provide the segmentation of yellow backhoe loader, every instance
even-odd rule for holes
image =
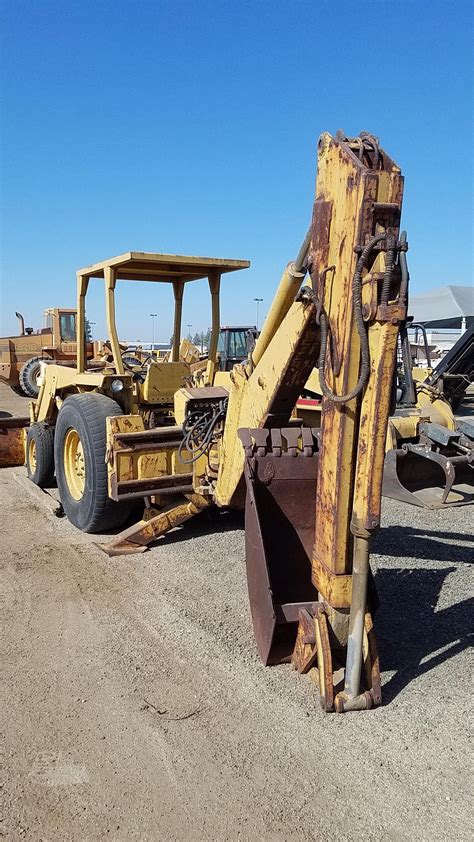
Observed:
[[[219,289],[221,274],[248,267],[248,262],[128,252],[78,272],[78,337],[84,337],[85,294],[91,277],[105,280],[109,337],[115,363],[99,373],[87,368],[83,342],[79,342],[77,373],[51,364],[46,370],[38,399],[34,404],[26,448],[28,472],[34,482],[44,482],[55,471],[64,511],[77,527],[92,532],[125,522],[130,504],[140,499],[145,505],[142,519],[102,546],[109,555],[144,551],[148,543],[209,506],[245,508],[247,574],[251,611],[258,651],[265,664],[291,661],[296,669],[316,679],[324,711],[367,709],[381,702],[380,672],[372,619],[369,553],[371,536],[379,524],[385,446],[393,389],[398,331],[406,319],[408,284],[406,236],[399,231],[404,179],[399,168],[370,133],[353,138],[323,134],[318,143],[318,179],[311,226],[296,259],[286,267],[261,333],[248,360],[225,372],[217,370],[216,357],[219,328]],[[165,367],[153,362],[145,371],[125,371],[119,350],[114,313],[114,294],[117,280],[170,281],[176,301],[173,358]],[[183,289],[187,281],[208,277],[212,298],[212,336],[206,368],[197,385],[178,357]],[[323,395],[320,428],[304,427],[294,416],[294,407],[315,364],[320,370]]]

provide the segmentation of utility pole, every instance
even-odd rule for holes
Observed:
[[[258,332],[259,324],[259,306],[262,301],[263,303],[263,298],[253,298],[256,303],[256,328]]]
[[[150,315],[152,319],[152,352],[154,351],[155,339],[155,319],[158,315],[155,313],[150,313]]]

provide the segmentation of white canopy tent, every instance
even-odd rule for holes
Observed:
[[[463,331],[472,324],[474,324],[474,286],[447,285],[433,289],[417,296],[411,296],[409,302],[409,315],[413,316],[415,322],[423,323],[426,327],[447,328],[459,328]]]

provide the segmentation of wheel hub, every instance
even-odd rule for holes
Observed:
[[[83,449],[81,440],[77,431],[71,428],[67,432],[64,441],[64,466],[65,476],[69,491],[72,497],[77,500],[81,498],[84,492],[85,484],[85,462]]]
[[[31,439],[28,446],[28,461],[30,470],[33,475],[36,470],[37,461],[36,452],[36,443],[34,439]]]

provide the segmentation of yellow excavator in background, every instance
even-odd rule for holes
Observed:
[[[41,367],[53,361],[65,365],[74,364],[76,352],[76,330],[75,325],[76,313],[75,309],[55,308],[46,308],[43,313],[43,327],[35,332],[32,327],[25,328],[23,314],[16,312],[20,329],[18,336],[0,337],[0,379],[19,394],[32,398],[37,398],[39,391],[38,379],[41,372]],[[88,348],[88,355],[93,357],[92,342]]]
[[[468,421],[456,419],[449,401],[429,379],[430,371],[414,367],[407,328],[411,326],[411,318],[400,326],[393,404],[387,432],[383,487],[383,495],[417,506],[433,509],[472,504],[474,500],[474,425]],[[319,427],[322,407],[319,371],[314,368],[296,405],[296,414],[306,426]]]
[[[388,423],[392,402],[398,332],[407,315],[408,278],[406,234],[399,232],[404,180],[399,167],[368,132],[354,138],[324,133],[319,139],[317,187],[311,226],[295,261],[287,265],[260,335],[248,360],[225,372],[217,369],[220,275],[249,266],[248,262],[131,252],[78,271],[78,336],[84,336],[85,295],[90,278],[104,278],[110,343],[115,362],[97,373],[87,368],[84,342],[78,341],[78,372],[52,365],[46,368],[39,396],[33,405],[25,451],[29,476],[38,483],[55,472],[64,512],[76,526],[93,533],[125,522],[132,502],[144,501],[143,518],[101,547],[110,555],[145,551],[147,544],[209,506],[245,508],[246,558],[249,597],[257,647],[264,664],[291,661],[297,670],[317,680],[323,710],[339,712],[369,708],[381,702],[380,670],[372,619],[369,555],[371,538],[380,523],[382,479]],[[175,340],[170,363],[151,363],[146,370],[125,370],[118,345],[114,311],[115,284],[122,279],[170,282],[175,294]],[[183,291],[186,282],[208,277],[212,301],[212,333],[208,360],[197,381],[177,358]],[[319,369],[322,392],[321,424],[317,428],[303,426],[293,410],[315,364]]]
[[[408,320],[400,329],[396,387],[396,407],[389,421],[384,473],[383,495],[418,506],[433,509],[472,504],[474,500],[474,425],[467,421],[455,418],[450,402],[435,384],[431,384],[424,371],[414,368],[407,328],[412,320]]]

